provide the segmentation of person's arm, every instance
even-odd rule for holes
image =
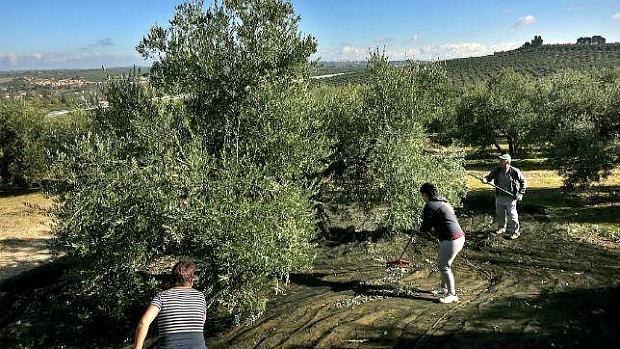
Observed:
[[[522,201],[524,196],[527,185],[527,182],[524,176],[520,170],[515,170],[517,177],[516,179],[519,183],[519,190],[515,197],[518,201]]]
[[[142,349],[144,344],[145,339],[147,335],[148,331],[150,325],[157,316],[161,310],[157,306],[150,304],[147,308],[141,319],[138,324],[135,335],[134,345],[133,349]]]
[[[488,175],[483,177],[483,181],[482,182],[486,184],[486,183],[490,183],[490,182],[494,181],[496,174],[495,175],[496,170],[494,168]]]
[[[522,172],[522,171],[519,170],[518,173],[518,180],[520,184],[520,188],[519,193],[520,195],[524,195],[527,187],[527,181]]]
[[[423,218],[422,223],[420,227],[420,231],[424,233],[431,234],[432,229],[433,213],[433,212],[427,203],[424,207],[423,212]]]

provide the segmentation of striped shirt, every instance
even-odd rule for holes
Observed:
[[[158,316],[158,327],[160,336],[176,333],[193,332],[203,332],[206,315],[206,301],[203,293],[192,288],[172,288],[163,291],[157,294],[150,303],[160,309]]]

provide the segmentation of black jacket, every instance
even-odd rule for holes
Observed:
[[[434,228],[436,236],[441,240],[452,240],[462,234],[462,229],[459,224],[453,208],[443,196],[434,196],[424,205],[423,216],[423,220],[421,228],[422,232],[431,232],[431,228]]]

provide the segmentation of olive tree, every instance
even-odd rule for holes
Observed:
[[[602,71],[585,72],[564,71],[544,79],[538,83],[541,99],[538,110],[541,117],[538,125],[539,137],[549,143],[547,153],[550,162],[564,178],[565,188],[572,189],[576,186],[598,181],[610,175],[611,171],[620,164],[620,157],[615,150],[616,144],[620,137],[620,80],[617,75]]]
[[[45,117],[44,110],[35,103],[27,102],[22,103],[14,102],[0,102],[0,183],[22,186],[29,185],[32,181],[40,180],[45,176],[46,160],[46,153],[43,138],[45,131]]]
[[[296,80],[306,73],[309,55],[316,51],[316,41],[312,36],[300,34],[298,27],[299,18],[289,0],[217,0],[205,12],[202,1],[192,1],[179,5],[168,27],[154,26],[136,48],[146,58],[155,59],[150,72],[150,80],[153,85],[169,93],[185,97],[192,116],[190,120],[193,131],[205,134],[205,141],[212,152],[236,146],[239,133],[245,126],[240,123],[239,112],[244,102],[254,89],[267,82]]]
[[[314,212],[310,199],[315,193],[313,174],[322,171],[330,150],[328,141],[321,131],[323,122],[313,114],[314,106],[303,78],[309,56],[315,49],[314,38],[300,34],[297,28],[298,19],[289,1],[271,0],[248,0],[244,1],[217,1],[205,11],[200,0],[179,5],[169,27],[154,27],[138,46],[139,52],[154,60],[148,87],[132,76],[109,81],[104,91],[110,106],[95,113],[91,130],[64,156],[58,156],[53,193],[59,200],[55,245],[57,249],[76,259],[80,296],[100,296],[96,311],[122,317],[125,311],[154,292],[155,284],[151,270],[163,260],[185,256],[195,259],[199,267],[197,287],[209,295],[218,294],[217,302],[240,320],[264,309],[269,289],[278,288],[292,270],[308,266],[313,257],[311,240],[315,232]]]
[[[350,87],[330,92],[334,106],[327,114],[328,133],[334,140],[334,150],[332,160],[335,183],[346,200],[361,203],[365,208],[379,207],[387,209],[381,223],[389,229],[411,229],[418,223],[423,203],[418,192],[421,184],[428,181],[437,183],[441,191],[452,202],[458,205],[465,192],[462,154],[437,150],[428,140],[425,126],[442,112],[445,102],[432,86],[445,79],[445,73],[438,66],[421,66],[414,62],[410,62],[402,68],[392,66],[385,55],[376,52],[371,55],[368,65],[370,76],[368,84],[363,87]]]
[[[457,109],[457,115],[456,119],[461,141],[465,144],[484,147],[490,145],[495,145],[498,151],[502,151],[499,143],[501,139],[506,139],[509,147],[508,151],[514,156],[518,155],[521,146],[533,142],[533,133],[536,129],[537,121],[537,115],[533,105],[535,93],[535,85],[528,77],[509,69],[504,69],[496,76],[487,81],[479,83],[472,88],[466,90]]]

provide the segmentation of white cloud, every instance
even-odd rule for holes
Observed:
[[[515,28],[524,27],[532,24],[536,22],[536,18],[532,15],[527,15],[519,18],[519,19],[510,27],[514,29]]]
[[[364,61],[369,55],[369,48],[358,47],[348,43],[342,43],[337,47],[328,47],[330,48],[319,47],[316,53],[311,56],[311,59],[319,59],[322,61]]]
[[[110,67],[121,66],[125,66],[151,64],[146,62],[137,54],[114,54],[95,52],[82,52],[43,52],[23,54],[10,53],[6,54],[0,53],[0,71],[5,70],[53,69],[92,68],[98,68],[103,64]]]
[[[384,45],[388,45],[390,43],[394,41],[394,38],[388,37],[383,37],[385,38],[380,38],[373,40],[373,43],[376,45],[380,45],[380,46]]]
[[[6,56],[7,60],[10,66],[14,66],[17,65],[18,61],[17,55],[15,53],[11,53]],[[0,56],[0,60],[2,57],[3,56]]]
[[[612,16],[613,20],[618,21],[620,21],[620,12],[619,12],[617,13],[616,13]]]
[[[519,47],[520,43],[514,42],[504,42],[489,44],[474,42],[462,42],[458,43],[446,43],[442,44],[428,45],[418,48],[413,48],[408,50],[407,55],[412,54],[416,59],[427,60],[439,59],[442,60],[447,59],[468,57],[489,55],[495,52],[510,50]]]
[[[402,60],[406,59],[427,60],[443,60],[447,59],[467,57],[489,55],[495,52],[504,51],[514,49],[520,46],[521,42],[501,42],[488,44],[476,42],[459,42],[455,43],[432,44],[430,45],[399,48],[386,48],[384,51],[390,60]],[[356,46],[346,45],[339,48],[325,49],[320,48],[316,56],[321,58],[322,61],[363,61],[367,59],[372,49],[355,47]]]

